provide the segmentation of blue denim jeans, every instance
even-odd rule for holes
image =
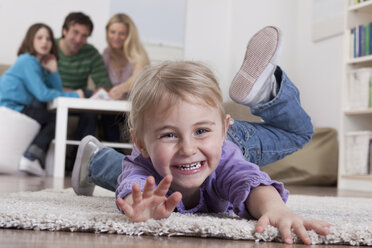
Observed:
[[[310,117],[306,113],[301,106],[299,96],[299,91],[282,70],[278,66],[275,72],[276,79],[279,86],[279,90],[276,96],[268,102],[251,107],[252,114],[260,116],[263,121],[255,123],[235,120],[229,127],[227,138],[235,143],[242,151],[247,161],[254,163],[260,166],[279,160],[303,147],[306,143],[310,141],[313,134],[313,128]],[[108,147],[99,150],[91,160],[89,164],[89,175],[93,183],[109,190],[115,191],[118,186],[117,180],[122,170],[122,159],[126,156]]]
[[[91,159],[88,166],[89,170],[89,175],[88,173],[90,179],[93,183],[111,191],[115,191],[119,185],[117,180],[122,171],[122,161],[125,155],[116,151],[116,150],[108,147],[104,147],[97,152]]]
[[[246,160],[261,166],[277,161],[294,152],[301,148],[310,141],[313,134],[313,126],[310,118],[301,106],[300,102],[299,91],[283,71],[278,67],[274,74],[279,85],[279,90],[276,96],[268,102],[251,107],[251,113],[262,118],[263,122],[250,122],[234,120],[234,123],[229,127],[227,138],[239,146]]]

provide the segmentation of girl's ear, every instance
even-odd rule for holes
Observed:
[[[228,129],[230,124],[231,118],[232,117],[228,114],[227,114],[225,119],[224,128],[225,126],[224,133],[224,139],[226,138]]]
[[[136,135],[134,130],[132,129],[130,129],[130,131],[131,137],[135,145],[139,150],[144,158],[149,158],[149,154],[148,154],[146,149],[142,141],[142,140],[139,139]]]

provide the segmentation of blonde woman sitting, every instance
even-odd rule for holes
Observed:
[[[140,41],[138,31],[134,22],[129,16],[123,13],[119,13],[110,18],[106,26],[106,37],[108,46],[103,53],[103,58],[108,75],[113,86],[108,93],[111,98],[118,100],[127,99],[129,95],[132,86],[132,82],[134,78],[145,66],[149,64],[149,58],[143,46]],[[123,123],[123,119],[122,116],[109,115],[103,115],[102,120],[104,139],[108,141],[116,142],[120,142],[120,131],[119,124]]]

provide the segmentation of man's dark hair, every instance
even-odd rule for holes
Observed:
[[[90,31],[89,36],[93,31],[93,23],[88,15],[83,14],[85,13],[79,12],[71,12],[65,19],[62,29],[62,38],[64,37],[63,32],[63,30],[68,30],[70,27],[71,26],[75,24],[79,24],[84,25],[88,27]]]

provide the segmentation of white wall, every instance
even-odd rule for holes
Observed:
[[[244,58],[247,42],[253,34],[266,25],[276,25],[282,29],[286,37],[283,54],[280,59],[280,63],[286,68],[290,68],[291,58],[296,53],[289,48],[296,42],[291,38],[294,34],[297,4],[297,0],[263,0],[257,1],[235,0],[188,0],[186,11],[185,50],[185,58],[204,61],[213,69],[214,73],[218,76],[222,90],[224,94],[224,99],[229,99],[228,92],[229,85],[236,72],[238,71]]]
[[[228,87],[235,74],[239,69],[243,60],[247,42],[253,34],[266,25],[276,25],[282,30],[284,37],[284,44],[282,54],[279,60],[279,64],[300,90],[302,104],[311,117],[315,126],[329,126],[338,129],[339,125],[340,97],[340,87],[342,72],[342,35],[314,43],[311,36],[312,26],[312,0],[262,0],[258,1],[236,0],[188,0],[186,9],[185,54],[185,59],[195,59],[207,62],[218,76],[226,101],[228,98]]]
[[[294,59],[296,62],[293,66],[293,75],[301,90],[302,104],[312,118],[314,124],[318,126],[330,126],[339,129],[339,122],[341,107],[341,94],[343,51],[343,35],[340,35],[316,42],[312,42],[311,32],[312,18],[312,0],[300,0],[298,6],[298,13],[296,33],[296,53]],[[345,1],[339,1],[342,6]]]
[[[171,45],[175,47],[184,47],[185,8],[186,0],[111,0],[110,15],[113,15],[120,12],[123,12],[129,15],[133,20],[138,28],[141,40],[146,43],[155,44],[162,44]]]
[[[262,27],[268,25],[276,25],[283,31],[284,39],[284,45],[279,64],[300,90],[302,104],[304,108],[310,115],[315,126],[329,126],[339,129],[340,104],[342,72],[342,60],[343,36],[341,35],[313,43],[311,34],[312,30],[313,6],[313,0],[283,0],[279,1],[275,0],[248,1],[240,0],[233,0],[233,10],[232,37],[234,37],[232,44],[232,72],[238,70],[243,58],[242,50],[243,51],[249,38],[258,30]],[[343,1],[339,1],[341,6],[345,3]]]
[[[93,44],[101,51],[106,45],[104,28],[109,16],[110,1],[94,0],[65,0],[61,1],[39,0],[0,0],[0,32],[1,36],[0,57],[0,63],[11,64],[16,60],[16,54],[22,40],[29,26],[37,22],[42,22],[47,24],[53,29],[55,37],[60,37],[64,20],[68,13],[75,11],[81,11],[90,16],[94,23],[94,30],[92,35],[88,41]]]
[[[188,0],[186,7],[185,46],[184,55],[185,59],[199,61],[203,62],[212,69],[219,81],[223,93],[228,92],[228,86],[225,82],[229,81],[230,75],[228,68],[231,60],[230,42],[231,38],[231,2],[224,0]]]
[[[231,49],[232,55],[231,72],[235,74],[240,67],[244,57],[247,44],[250,38],[259,30],[265,26],[272,25],[279,27],[283,33],[284,41],[282,54],[279,60],[280,66],[291,74],[290,70],[292,65],[295,52],[292,48],[295,43],[295,25],[297,17],[297,0],[283,0],[279,1],[273,0],[247,1],[241,0],[233,0],[233,19],[232,28],[233,26]]]

